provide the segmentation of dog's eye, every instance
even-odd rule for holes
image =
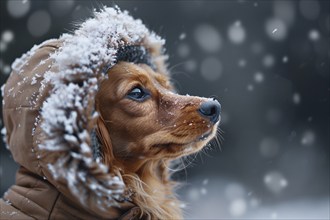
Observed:
[[[132,89],[127,95],[127,97],[136,101],[143,101],[147,99],[150,95],[150,94],[143,89],[139,87],[136,87]]]

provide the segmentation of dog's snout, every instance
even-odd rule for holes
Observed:
[[[219,102],[217,100],[213,99],[214,100],[209,100],[202,103],[199,109],[200,114],[203,116],[208,118],[212,123],[216,123],[219,119],[221,110],[221,106]]]

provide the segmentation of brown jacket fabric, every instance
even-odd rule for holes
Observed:
[[[164,41],[145,27],[140,20],[135,20],[126,12],[111,8],[103,8],[100,12],[96,12],[94,17],[86,21],[72,34],[64,34],[58,39],[49,40],[33,48],[12,64],[12,72],[6,84],[2,87],[3,103],[3,118],[6,130],[6,143],[14,159],[20,166],[16,176],[16,183],[4,195],[0,202],[0,219],[137,219],[141,217],[140,209],[132,203],[128,188],[122,180],[120,173],[104,165],[98,155],[99,143],[93,134],[96,120],[98,116],[94,109],[94,98],[101,80],[106,77],[106,71],[118,62],[120,58],[132,62],[146,62],[158,71],[166,73],[162,48]]]

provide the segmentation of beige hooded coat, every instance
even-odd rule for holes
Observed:
[[[145,27],[140,20],[135,20],[126,12],[111,8],[104,8],[99,12],[95,12],[95,16],[81,24],[79,28],[72,34],[64,34],[58,39],[50,40],[34,47],[11,65],[13,70],[6,84],[2,87],[3,101],[3,116],[6,132],[6,141],[15,161],[20,165],[16,178],[16,182],[4,195],[0,201],[1,209],[1,219],[134,219],[140,217],[140,209],[131,202],[127,187],[122,180],[120,173],[115,173],[103,164],[98,156],[99,144],[94,135],[95,119],[99,116],[94,110],[94,98],[100,82],[106,76],[105,72],[118,61],[118,51],[126,46],[138,46],[142,52],[125,59],[136,63],[145,53],[157,71],[165,73],[164,61],[165,57],[162,53],[164,41]]]

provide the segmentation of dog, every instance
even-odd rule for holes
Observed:
[[[172,85],[164,51],[165,40],[146,28],[141,21],[130,16],[128,12],[115,8],[105,7],[99,11],[94,11],[94,17],[86,20],[72,34],[64,34],[57,39],[48,40],[34,47],[11,65],[13,70],[2,89],[3,99],[3,118],[6,131],[5,138],[14,160],[19,164],[16,181],[0,199],[1,211],[0,219],[131,219],[183,219],[180,203],[175,194],[176,183],[171,178],[171,166],[176,159],[198,152],[216,135],[220,119],[221,107],[217,99],[178,95]]]
[[[120,62],[108,72],[108,78],[101,83],[99,92],[96,97],[96,108],[100,115],[98,122],[98,135],[103,147],[102,151],[105,164],[112,168],[120,171],[125,183],[134,192],[133,201],[142,209],[143,213],[154,219],[181,219],[182,215],[179,203],[173,192],[174,183],[170,179],[169,167],[172,160],[197,152],[215,136],[219,122],[221,108],[219,102],[214,99],[210,99],[193,96],[184,96],[176,94],[168,76],[156,72],[149,66],[145,64],[134,64],[126,62]]]

